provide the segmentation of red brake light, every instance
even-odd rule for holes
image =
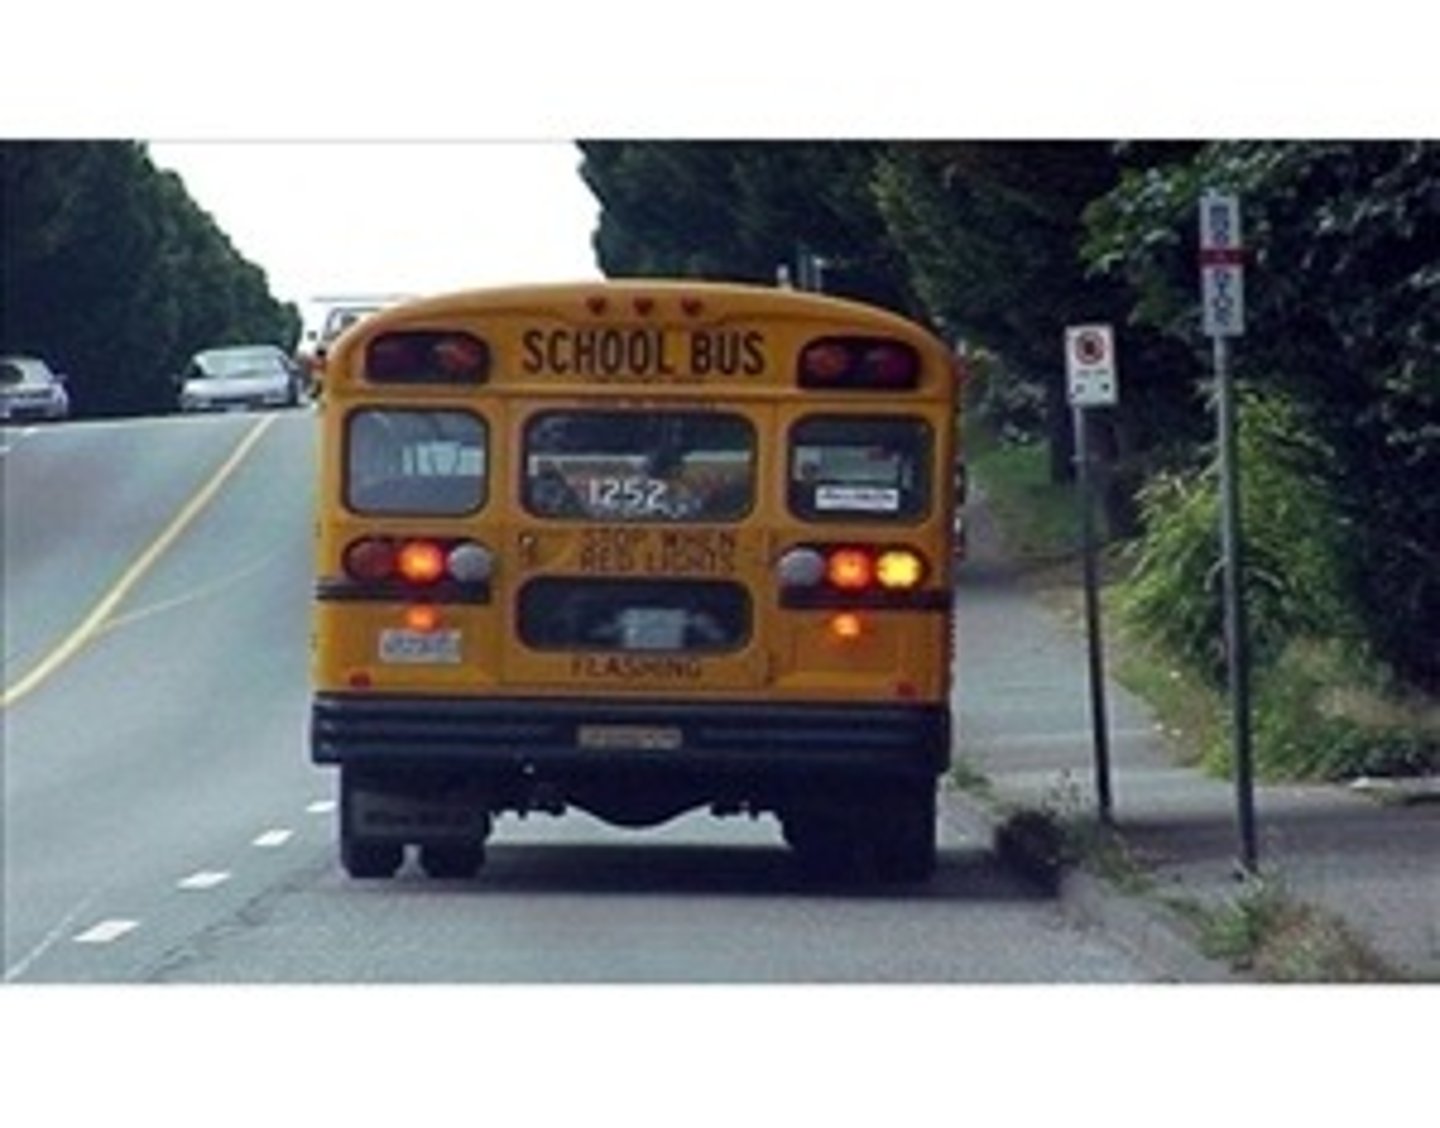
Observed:
[[[874,580],[874,563],[869,553],[859,549],[840,549],[831,554],[827,563],[827,578],[835,588],[845,591],[860,591],[869,587]]]
[[[426,540],[407,541],[400,549],[396,562],[396,567],[402,579],[415,584],[431,584],[442,578],[446,572],[446,554],[439,544]]]
[[[377,582],[392,578],[396,567],[396,557],[394,545],[389,540],[378,538],[366,538],[354,542],[347,547],[343,556],[343,566],[346,573],[354,580],[365,582]]]

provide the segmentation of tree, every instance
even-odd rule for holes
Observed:
[[[0,146],[0,189],[3,193],[4,296],[0,349],[40,354],[71,375],[72,403],[79,414],[106,414],[166,410],[174,405],[172,378],[190,352],[207,345],[232,341],[269,341],[292,348],[301,330],[298,309],[275,302],[260,269],[241,258],[211,217],[195,204],[176,175],[157,171],[142,144],[131,142],[7,142]]]
[[[1134,293],[1132,316],[1202,356],[1196,288],[1196,203],[1203,187],[1230,189],[1241,195],[1250,265],[1246,277],[1247,333],[1235,354],[1242,382],[1285,398],[1309,446],[1325,453],[1307,462],[1311,485],[1331,497],[1348,535],[1342,541],[1350,590],[1377,651],[1403,678],[1428,687],[1440,686],[1440,651],[1435,646],[1435,624],[1440,623],[1440,370],[1440,146],[1432,142],[1303,143],[1225,142],[1208,145],[1191,161],[1128,174],[1090,213],[1087,256],[1097,269],[1125,281]]]
[[[1044,402],[1053,480],[1071,476],[1073,449],[1062,354],[1063,330],[1068,325],[1097,322],[1116,323],[1118,361],[1125,389],[1118,408],[1104,415],[1107,431],[1103,448],[1113,465],[1107,502],[1112,527],[1129,528],[1133,515],[1130,498],[1153,466],[1155,452],[1196,431],[1199,412],[1182,389],[1194,373],[1189,356],[1161,334],[1127,325],[1127,290],[1113,280],[1093,276],[1080,254],[1086,207],[1116,184],[1127,164],[1186,147],[1124,146],[1109,142],[935,142],[894,145],[880,165],[875,182],[889,237],[908,263],[915,288],[933,313],[969,342],[1001,357],[999,400]]]
[[[582,142],[582,176],[603,206],[595,250],[606,275],[690,276],[773,284],[780,265],[794,266],[801,251],[822,256],[828,262],[826,290],[917,315],[924,313],[909,286],[903,262],[886,239],[870,186],[875,163],[885,144],[866,142]]]

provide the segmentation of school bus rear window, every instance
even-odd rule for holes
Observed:
[[[788,490],[789,506],[796,515],[811,520],[914,520],[927,512],[932,443],[930,427],[920,419],[841,416],[807,418],[796,424],[791,433]]]
[[[550,411],[533,416],[525,429],[523,498],[527,510],[540,517],[585,520],[682,523],[734,521],[751,509],[755,490],[755,438],[753,428],[743,417],[721,413],[676,412]]]
[[[480,509],[486,490],[487,430],[483,420],[469,412],[402,409],[362,409],[348,416],[345,447],[345,501],[352,511],[367,514],[459,515]]]

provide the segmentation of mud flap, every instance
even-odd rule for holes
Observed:
[[[362,780],[346,784],[343,811],[346,832],[353,838],[370,841],[414,842],[454,841],[483,842],[491,831],[491,817],[483,796],[467,790],[415,790],[379,786],[371,781]]]

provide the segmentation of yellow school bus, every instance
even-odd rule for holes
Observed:
[[[318,493],[311,759],[340,769],[340,860],[352,878],[392,877],[413,845],[423,872],[436,877],[470,876],[480,867],[496,816],[581,809],[620,827],[650,827],[700,807],[721,815],[773,813],[801,862],[829,870],[856,865],[887,880],[924,880],[936,864],[936,782],[950,762],[957,369],[951,351],[919,325],[877,308],[812,293],[721,283],[631,280],[469,291],[409,302],[371,315],[336,342],[327,361]]]

